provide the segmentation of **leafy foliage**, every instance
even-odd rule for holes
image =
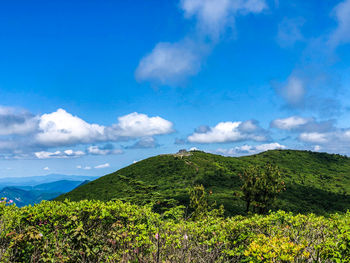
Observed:
[[[278,166],[287,190],[277,196],[276,200],[270,208],[275,211],[279,209],[295,212],[306,213],[311,212],[323,215],[330,213],[343,212],[350,208],[350,158],[334,154],[318,153],[307,151],[281,150],[274,150],[255,155],[237,158],[220,156],[199,151],[192,151],[187,154],[178,154],[160,155],[140,161],[111,174],[102,177],[57,198],[62,201],[67,198],[73,201],[77,201],[86,199],[107,201],[118,199],[141,205],[152,203],[156,204],[155,211],[161,212],[177,205],[189,206],[189,189],[197,185],[203,185],[207,191],[213,192],[208,198],[209,205],[216,203],[224,206],[226,215],[245,214],[246,206],[242,198],[243,194],[241,189],[242,183],[239,176],[250,166],[264,167],[266,163]]]
[[[238,216],[227,218],[214,216],[210,214],[197,221],[183,219],[183,207],[173,208],[162,215],[152,212],[150,206],[138,206],[118,201],[101,202],[84,200],[79,202],[62,201],[64,202],[45,201],[38,205],[19,208],[2,201],[0,205],[0,262],[7,262],[158,262],[299,262],[350,262],[350,213],[329,215],[329,217],[295,214],[279,211],[264,215]]]
[[[267,212],[275,200],[277,196],[282,190],[286,190],[284,181],[281,180],[281,175],[278,167],[274,166],[268,163],[264,167],[252,166],[245,170],[240,176],[243,183],[241,188],[244,195],[243,197],[246,202],[246,212],[248,212],[251,204],[257,208],[259,213],[263,213]]]

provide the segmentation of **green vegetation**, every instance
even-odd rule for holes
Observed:
[[[346,212],[350,203],[350,159],[344,156],[302,151],[280,150],[239,158],[224,157],[198,151],[171,155],[162,155],[147,159],[83,185],[58,198],[59,201],[44,201],[38,205],[19,208],[10,201],[1,200],[0,205],[0,262],[143,262],[299,262],[350,262],[350,212]],[[246,207],[252,207],[262,215],[246,213]],[[278,209],[302,213],[285,212]],[[266,212],[271,208],[275,211]]]
[[[44,201],[38,205],[20,208],[0,202],[0,262],[141,262],[145,263],[150,262],[350,262],[350,213],[329,215],[329,217],[317,216],[313,214],[305,215],[288,213],[280,211],[264,215],[238,216],[226,218],[209,213],[197,221],[183,219],[184,212],[181,207],[171,209],[162,215],[152,212],[149,206],[142,207],[118,201],[85,201],[76,202],[62,201],[64,202]]]
[[[281,191],[286,190],[284,181],[282,181],[280,172],[277,166],[274,166],[269,163],[267,163],[264,167],[252,166],[246,169],[240,176],[243,182],[243,184],[241,188],[243,193],[243,198],[246,202],[246,212],[248,212],[251,205],[255,208],[255,212],[266,213],[271,206],[274,202],[277,196]]]
[[[154,211],[160,212],[177,205],[183,205],[189,208],[189,188],[198,185],[203,185],[208,193],[213,193],[208,196],[209,204],[223,205],[227,216],[241,214],[245,214],[246,204],[243,198],[241,174],[250,166],[264,166],[268,162],[277,166],[285,183],[286,190],[279,194],[276,200],[270,208],[275,211],[279,209],[300,213],[307,213],[311,212],[321,215],[339,212],[345,212],[350,206],[350,158],[339,155],[305,151],[283,150],[274,150],[255,155],[235,158],[195,151],[187,153],[163,155],[153,157],[136,163],[111,174],[102,177],[57,198],[62,201],[67,198],[73,201],[77,201],[85,199],[107,201],[118,199],[140,205],[155,203]]]

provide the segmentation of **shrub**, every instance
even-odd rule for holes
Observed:
[[[288,213],[280,211],[264,215],[239,216],[228,218],[218,217],[212,212],[196,221],[183,219],[184,207],[173,208],[162,215],[152,212],[151,206],[138,206],[118,201],[103,202],[99,201],[61,202],[45,201],[38,205],[20,208],[4,203],[0,203],[0,262],[194,262],[350,262],[350,213],[332,215],[328,218],[312,214],[306,215]]]

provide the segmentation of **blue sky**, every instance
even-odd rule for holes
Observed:
[[[54,173],[94,175],[103,175],[150,156],[194,148],[224,155],[235,156],[257,153],[269,149],[284,148],[320,151],[350,155],[350,141],[349,96],[350,76],[350,0],[336,1],[221,0],[121,1],[13,1],[2,4],[0,15],[0,177],[29,176]]]

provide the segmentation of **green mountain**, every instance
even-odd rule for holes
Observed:
[[[268,162],[274,163],[280,168],[286,184],[286,191],[280,194],[273,209],[280,209],[296,212],[313,212],[319,214],[333,213],[339,211],[345,211],[350,208],[350,158],[341,155],[291,150],[273,150],[254,155],[241,157],[226,157],[198,151],[184,152],[156,156],[143,160],[86,184],[58,197],[57,200],[69,199],[75,201],[86,199],[108,200],[119,199],[139,204],[154,201],[161,207],[177,204],[187,205],[189,200],[188,193],[189,187],[201,184],[211,193],[210,198],[211,203],[215,201],[218,205],[223,204],[227,214],[244,214],[244,203],[241,198],[240,181],[239,174],[250,165],[262,165]]]

